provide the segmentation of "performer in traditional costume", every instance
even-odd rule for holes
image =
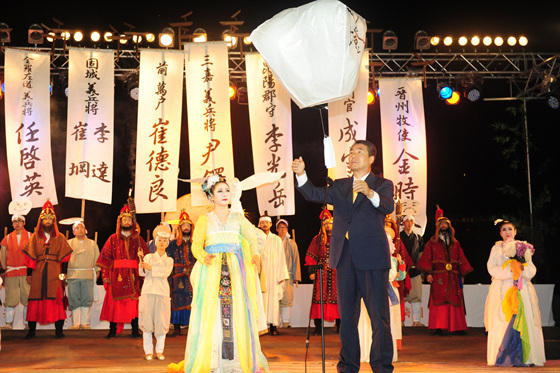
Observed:
[[[532,260],[534,249],[530,243],[514,240],[517,232],[514,222],[499,219],[497,222],[502,240],[493,245],[487,265],[488,271],[492,277],[492,281],[487,297],[484,318],[485,327],[488,333],[487,352],[487,364],[501,366],[542,366],[546,361],[540,311],[536,292],[531,280],[536,275],[536,268]]]
[[[259,220],[259,227],[264,233],[266,237],[264,243],[261,254],[262,262],[262,267],[266,280],[265,290],[263,292],[263,303],[270,334],[275,336],[279,334],[277,327],[280,323],[280,300],[283,296],[286,283],[289,279],[289,275],[286,263],[286,258],[283,247],[282,240],[275,234],[271,232],[272,222],[271,218],[264,214]]]
[[[291,311],[293,303],[294,291],[294,284],[301,282],[301,271],[298,246],[295,241],[291,237],[288,231],[289,224],[287,220],[283,219],[279,219],[276,224],[276,228],[278,235],[282,241],[286,259],[286,263],[290,279],[286,281],[283,296],[280,301],[280,314],[282,327],[287,328],[291,327],[290,323],[291,317]]]
[[[138,329],[138,301],[140,293],[140,284],[138,271],[139,255],[144,255],[149,253],[146,243],[141,236],[132,210],[128,204],[122,208],[118,217],[116,233],[112,234],[103,247],[96,264],[102,269],[101,273],[106,293],[101,313],[100,320],[110,321],[110,328],[107,338],[112,338],[116,336],[117,330],[121,333],[124,323],[131,323],[133,337],[138,338],[142,337]]]
[[[464,334],[467,329],[463,291],[463,285],[462,278],[473,270],[455,236],[455,232],[449,219],[443,216],[443,211],[438,208],[436,214],[436,231],[433,237],[428,241],[417,266],[419,270],[426,273],[426,281],[431,284],[429,307],[429,329],[434,329],[436,334],[442,334],[446,331]]]
[[[168,256],[172,258],[174,262],[173,270],[169,279],[169,284],[171,291],[171,322],[175,328],[172,336],[177,336],[181,334],[181,326],[188,326],[190,318],[192,297],[193,295],[190,277],[195,260],[191,250],[192,240],[192,230],[194,225],[186,211],[182,211],[179,218],[177,239],[171,241],[167,249]]]
[[[36,323],[45,324],[55,323],[55,338],[64,338],[63,329],[64,321],[66,317],[66,308],[63,301],[64,295],[64,282],[66,277],[68,262],[71,256],[72,250],[63,234],[58,231],[56,217],[52,203],[47,199],[40,214],[37,227],[23,251],[26,256],[25,260],[30,288],[27,316],[29,330],[25,338],[27,339],[35,337]]]
[[[72,312],[73,325],[68,329],[91,329],[90,325],[90,310],[97,292],[97,286],[96,282],[101,270],[95,265],[99,255],[99,249],[97,243],[93,240],[88,238],[86,229],[83,221],[78,221],[73,224],[73,232],[75,237],[67,242],[74,249],[68,265],[68,307]]]
[[[145,277],[143,284],[139,304],[139,326],[143,333],[143,346],[145,355],[145,359],[149,361],[153,359],[154,346],[153,345],[153,336],[156,340],[155,352],[157,360],[165,360],[163,353],[165,345],[165,338],[168,331],[171,314],[170,293],[168,278],[173,269],[173,259],[167,255],[166,250],[169,244],[170,233],[161,230],[156,235],[155,239],[156,252],[148,254],[144,257],[142,255],[139,265],[139,275]]]
[[[309,276],[313,283],[313,294],[311,310],[311,316],[314,320],[315,328],[313,335],[321,335],[321,291],[323,294],[323,312],[324,320],[331,321],[335,321],[337,334],[339,332],[340,324],[340,318],[338,304],[336,269],[330,268],[329,265],[330,243],[333,220],[332,216],[328,210],[324,209],[320,214],[320,218],[322,222],[321,228],[321,232],[313,238],[307,251],[305,261],[305,266],[314,266],[319,265],[322,269],[322,283],[319,283],[320,280],[318,272],[314,270],[309,270]]]
[[[184,365],[184,372],[228,372],[232,371],[255,372],[268,371],[268,363],[261,351],[257,324],[258,304],[257,267],[260,262],[254,226],[248,221],[242,213],[230,212],[228,205],[230,201],[230,189],[224,178],[218,175],[212,175],[203,184],[203,189],[216,208],[211,212],[201,215],[196,224],[193,237],[192,251],[197,261],[191,274],[191,280],[193,287],[193,299]]]
[[[398,230],[397,223],[392,219],[391,215],[387,215],[385,219],[385,226],[390,228],[391,235],[393,244],[395,248],[394,252],[392,254],[393,258],[399,256],[406,265],[406,276],[400,280],[396,280],[396,286],[398,290],[400,302],[401,313],[401,322],[404,322],[405,318],[405,304],[404,300],[408,295],[411,288],[411,281],[408,273],[408,269],[413,267],[414,263],[411,258],[405,246],[398,235]]]
[[[21,214],[14,214],[12,217],[12,225],[14,229],[11,233],[4,237],[0,245],[0,266],[5,269],[5,297],[4,304],[6,311],[6,325],[0,329],[12,329],[15,316],[16,307],[21,303],[23,307],[23,319],[25,324],[30,286],[27,281],[27,268],[25,264],[25,256],[23,251],[32,234],[25,230],[25,216]]]

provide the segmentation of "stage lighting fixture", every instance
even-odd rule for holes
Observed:
[[[78,43],[82,41],[84,37],[83,33],[80,31],[76,31],[74,34],[73,39],[74,37],[74,41],[78,42]]]
[[[244,86],[240,87],[238,87],[237,92],[237,100],[238,104],[244,105],[248,105],[248,97],[247,88]]]
[[[458,40],[458,44],[461,46],[466,46],[468,42],[468,38],[465,36],[461,36]]]
[[[367,104],[374,104],[375,102],[375,94],[370,88],[367,93]]]
[[[40,25],[36,24],[33,24],[29,27],[28,32],[28,43],[37,45],[38,44],[43,44],[44,41],[43,30]]]
[[[474,102],[480,99],[481,95],[481,90],[478,86],[473,84],[465,88],[465,96],[469,101]]]
[[[113,41],[113,36],[112,32],[105,32],[103,36],[103,38],[105,42],[109,43]]]
[[[236,95],[236,86],[231,81],[229,84],[229,96],[230,100],[231,100],[235,99]]]
[[[415,49],[420,50],[425,50],[430,48],[430,39],[431,39],[424,30],[420,30],[416,32],[415,37]]]
[[[520,36],[518,41],[520,46],[524,46],[523,47],[527,45],[528,43],[528,39],[524,36]]]
[[[149,33],[145,34],[146,41],[149,43],[153,43],[155,40],[155,35],[152,33]]]
[[[48,33],[46,37],[47,41],[51,43],[55,40],[56,36],[56,34],[52,31]]]
[[[119,37],[119,43],[125,45],[123,44],[127,44],[129,38],[124,34],[121,34]]]
[[[547,102],[550,108],[557,110],[560,106],[560,101],[558,95],[554,94],[550,94],[547,99]]]
[[[448,36],[443,39],[443,42],[445,46],[450,46],[453,42],[453,38],[450,36]]]
[[[142,41],[142,36],[137,34],[135,34],[132,36],[132,40],[134,44],[140,44]]]
[[[499,47],[503,45],[504,41],[502,37],[499,36],[494,39],[494,44]]]
[[[126,83],[128,92],[130,97],[135,100],[138,100],[139,96],[139,81],[138,74],[136,73],[127,73],[129,74],[125,75],[124,80]]]
[[[453,94],[453,90],[450,85],[451,84],[445,83],[438,83],[437,88],[438,86],[439,97],[442,99],[446,100],[450,98],[451,98],[452,94]]]
[[[447,105],[457,105],[460,101],[460,95],[458,92],[454,91],[453,90],[451,97],[445,100]]]
[[[485,36],[482,41],[485,46],[490,46],[492,43],[492,38],[489,36]]]
[[[170,27],[165,27],[159,35],[159,45],[160,47],[169,48],[174,46],[175,33],[173,29]]]
[[[432,46],[437,46],[440,42],[440,38],[437,36],[435,36],[430,39],[430,42]]]
[[[5,43],[9,43],[11,40],[11,31],[12,29],[5,23],[0,23],[0,43],[4,44]]]
[[[471,45],[476,46],[478,46],[480,43],[480,38],[477,36],[473,36],[471,39]]]
[[[98,31],[93,31],[92,33],[91,31],[90,37],[91,41],[95,43],[99,42],[101,39],[101,33]]]
[[[197,28],[193,33],[193,42],[206,42],[207,40],[207,32],[202,28]]]
[[[245,36],[243,39],[243,43],[246,45],[248,45],[252,44],[252,40],[250,36]]]
[[[61,32],[61,36],[62,40],[70,40],[71,36],[70,32],[66,31],[62,31],[64,32]]]
[[[222,36],[222,40],[226,42],[228,47],[231,48],[235,48],[237,44],[237,37],[233,35],[233,33],[230,29],[223,31]]]
[[[394,32],[394,31],[390,30],[386,30],[383,35],[383,39],[382,46],[383,50],[396,50],[396,49],[398,45],[398,38]]]
[[[508,45],[513,47],[514,46],[517,44],[517,39],[515,37],[511,36],[509,38],[508,36],[507,43]]]

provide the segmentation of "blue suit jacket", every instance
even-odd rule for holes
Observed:
[[[333,230],[331,235],[329,264],[331,268],[336,268],[341,255],[346,234],[348,232],[349,247],[354,267],[360,270],[379,269],[390,269],[391,265],[388,241],[384,228],[384,220],[386,215],[392,213],[394,209],[393,190],[393,182],[370,173],[365,180],[370,188],[380,195],[380,204],[376,209],[365,195],[359,192],[354,204],[353,202],[352,177],[334,180],[334,184],[328,187],[326,203],[333,205]],[[306,200],[323,204],[325,200],[325,187],[315,187],[309,180],[302,186],[297,188],[302,194]]]

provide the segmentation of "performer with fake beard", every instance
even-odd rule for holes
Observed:
[[[178,232],[176,240],[172,240],[167,248],[167,255],[174,260],[173,270],[168,279],[171,291],[171,322],[175,328],[172,336],[177,336],[181,334],[181,326],[188,326],[189,324],[191,309],[191,305],[193,294],[190,279],[191,272],[196,260],[193,255],[191,250],[192,240],[192,233],[194,225],[186,211],[182,211],[179,218]]]
[[[473,270],[465,255],[459,243],[455,238],[455,232],[449,219],[443,216],[443,211],[438,208],[436,214],[436,231],[433,237],[428,241],[417,266],[419,270],[426,273],[426,281],[431,284],[429,307],[429,329],[434,329],[436,334],[442,334],[446,331],[464,333],[467,329],[463,292],[463,283],[462,278]]]
[[[39,218],[37,227],[23,251],[26,256],[25,261],[27,268],[27,282],[31,285],[30,289],[27,316],[29,331],[25,338],[29,339],[35,337],[36,323],[45,324],[55,323],[55,338],[65,337],[62,331],[66,314],[63,298],[64,294],[63,283],[66,277],[68,264],[72,251],[64,235],[58,231],[54,209],[52,204],[48,199],[44,205]]]
[[[329,263],[330,245],[333,220],[332,216],[328,210],[324,209],[319,216],[322,221],[321,228],[321,232],[313,238],[306,254],[305,261],[305,266],[313,266],[320,265],[323,271],[322,278],[322,282],[320,282],[318,271],[312,270],[309,271],[309,277],[314,282],[311,312],[311,316],[314,320],[315,328],[313,335],[321,335],[321,292],[323,292],[323,316],[326,321],[335,321],[336,325],[336,332],[339,333],[340,323],[340,318],[337,299],[337,284],[336,269],[329,267]]]
[[[110,330],[106,338],[116,337],[118,325],[120,334],[124,323],[131,323],[133,337],[138,338],[142,337],[138,329],[138,303],[140,292],[140,285],[138,269],[139,263],[139,258],[149,253],[146,243],[139,234],[139,227],[128,204],[122,208],[118,217],[116,233],[112,234],[103,247],[96,264],[101,268],[103,282],[106,293],[101,313],[100,320],[110,321]]]

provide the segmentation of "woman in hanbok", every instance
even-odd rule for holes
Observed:
[[[231,198],[230,188],[223,176],[211,175],[203,184],[203,190],[214,206],[214,210],[199,217],[193,234],[192,253],[197,260],[190,277],[193,289],[193,298],[191,310],[191,317],[184,362],[184,371],[196,373],[215,372],[268,372],[268,362],[261,350],[257,318],[259,313],[258,298],[262,297],[258,285],[257,271],[260,260],[255,227],[245,217],[243,213],[230,211],[229,206]]]
[[[488,333],[487,350],[487,364],[501,366],[542,366],[546,362],[540,312],[536,292],[531,282],[536,273],[536,268],[532,260],[534,249],[532,245],[525,242],[515,240],[516,230],[515,224],[509,221],[498,220],[500,234],[503,239],[493,246],[487,265],[492,281],[486,301],[484,320],[486,329]]]

